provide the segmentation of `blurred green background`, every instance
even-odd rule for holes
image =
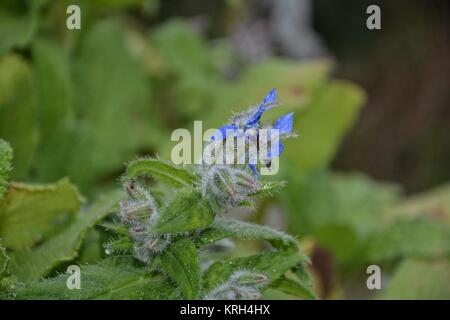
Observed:
[[[0,138],[9,142],[14,150],[13,181],[53,183],[67,176],[86,199],[91,200],[104,191],[116,188],[125,163],[143,154],[168,158],[174,145],[169,136],[175,128],[192,128],[194,120],[204,120],[203,129],[221,126],[230,115],[260,101],[272,87],[276,87],[283,107],[265,115],[268,121],[288,111],[295,111],[295,128],[300,137],[286,141],[286,151],[281,160],[279,178],[288,181],[288,187],[274,198],[259,204],[257,212],[235,212],[243,218],[281,228],[298,236],[303,249],[311,256],[315,290],[322,299],[394,298],[409,299],[423,298],[450,299],[450,144],[450,79],[449,5],[444,1],[349,1],[345,2],[292,0],[245,1],[241,0],[214,1],[102,0],[91,1],[3,0],[0,4]],[[91,230],[83,243],[80,261],[88,262],[102,255],[100,231]],[[382,14],[382,30],[370,31],[365,27],[368,4],[379,4]],[[382,290],[368,290],[366,286],[366,267],[372,264],[380,265],[382,272]],[[66,7],[77,3],[81,9],[81,30],[67,30],[66,25]],[[290,298],[268,291],[266,298]],[[16,249],[14,242],[4,242],[6,249]],[[251,251],[252,247],[238,246],[242,252]],[[8,239],[3,230],[0,223],[0,237]]]

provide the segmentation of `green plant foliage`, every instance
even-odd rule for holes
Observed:
[[[264,273],[269,277],[269,283],[274,282],[290,269],[295,267],[298,263],[305,262],[305,258],[304,258],[294,251],[281,251],[279,252],[267,252],[247,257],[233,258],[232,259],[214,263],[206,272],[204,279],[204,290],[208,291],[226,281],[230,276],[234,272],[241,269]]]
[[[307,233],[314,234],[322,244],[333,251],[341,262],[345,262],[359,254],[366,240],[380,225],[380,216],[379,212],[395,200],[397,196],[397,189],[390,185],[378,184],[361,175],[332,175],[325,171],[321,170],[306,174],[300,174],[288,180],[291,186],[287,194],[283,194],[287,204],[291,230],[297,233]]]
[[[442,300],[446,300],[450,299],[450,265],[448,259],[434,260],[427,261],[411,259],[412,260],[405,260],[397,269],[389,283],[387,290],[381,296],[382,299],[395,299],[414,300],[419,299]]]
[[[141,128],[136,122],[140,112],[145,112],[143,103],[148,97],[149,88],[146,83],[145,78],[137,63],[126,49],[123,40],[123,34],[120,24],[115,21],[102,21],[92,27],[80,43],[80,50],[75,78],[77,85],[77,109],[75,113],[84,120],[80,125],[76,140],[72,146],[72,158],[68,168],[69,176],[84,189],[88,188],[94,182],[95,174],[100,175],[106,174],[120,166],[126,158],[130,157],[140,144],[142,135],[150,132],[138,132]],[[149,116],[145,125],[150,128],[152,122]]]
[[[204,40],[196,34],[184,23],[180,21],[173,20],[157,29],[151,36],[152,43],[157,51],[161,61],[160,72],[165,76],[160,78],[160,85],[166,87],[168,79],[173,79],[170,82],[169,94],[173,97],[173,108],[183,117],[193,119],[212,102],[214,90],[219,83],[219,75],[213,63],[212,55]]]
[[[399,258],[409,257],[436,258],[442,256],[450,255],[450,226],[439,222],[426,219],[402,220],[388,225],[388,227],[374,233],[369,241],[366,251],[369,261],[384,261]]]
[[[2,246],[1,247],[1,242],[0,245],[0,280],[2,280],[7,273],[8,268],[9,258],[6,253],[6,249]]]
[[[81,267],[82,281],[82,290],[68,290],[66,286],[68,275],[63,274],[45,281],[34,282],[28,286],[23,286],[14,292],[15,299],[98,299],[102,300],[111,299],[174,299],[178,297],[177,293],[164,277],[154,275],[147,273],[145,269],[135,266],[128,260],[120,260],[109,259],[96,264]]]
[[[301,116],[296,128],[303,138],[294,142],[290,141],[285,144],[287,149],[294,149],[287,153],[296,164],[304,171],[308,171],[325,167],[333,158],[337,150],[344,135],[355,121],[359,110],[363,104],[365,99],[363,92],[359,88],[352,84],[342,81],[334,81],[314,91],[310,102]],[[290,145],[296,144],[295,148]]]
[[[402,195],[398,186],[374,180],[357,173],[334,174],[329,168],[345,135],[354,124],[365,101],[365,94],[357,85],[332,77],[332,64],[327,60],[310,60],[303,62],[274,57],[255,64],[241,63],[227,41],[210,41],[196,24],[180,19],[154,19],[161,1],[135,0],[93,1],[3,0],[0,4],[0,297],[23,299],[253,299],[261,297],[265,290],[306,299],[315,299],[307,258],[304,252],[323,250],[329,258],[328,272],[336,277],[331,284],[336,295],[352,289],[351,279],[358,278],[370,262],[380,265],[387,280],[380,297],[406,299],[426,298],[449,299],[450,207],[450,186],[446,184],[417,195]],[[260,126],[264,126],[288,111],[295,111],[294,130],[300,137],[285,142],[285,151],[280,163],[280,175],[286,181],[272,181],[270,177],[254,178],[249,170],[201,166],[176,166],[158,158],[168,158],[174,144],[169,133],[176,128],[192,129],[193,121],[203,119],[203,130],[222,125],[231,114],[255,103],[272,87],[277,87],[283,108],[273,108],[262,116]],[[83,290],[67,290],[67,274],[61,274],[68,263],[81,264]],[[82,9],[82,30],[66,30],[66,6],[77,3]],[[228,216],[233,209],[243,206],[257,210],[250,223]],[[276,222],[295,236],[259,224],[273,207],[277,213]],[[236,251],[222,253],[217,246],[237,239]],[[321,272],[311,273],[318,284],[331,285]],[[127,169],[121,180],[125,192],[114,191],[125,164]],[[79,190],[90,202],[85,208]],[[149,153],[156,158],[139,158]],[[255,254],[261,247],[269,250]]]
[[[263,239],[269,241],[275,248],[288,248],[295,249],[297,246],[296,240],[292,236],[288,235],[283,232],[264,226],[227,218],[216,218],[214,222],[206,229],[202,233],[197,241],[197,245],[202,246],[207,245],[215,241],[231,237],[246,240],[250,240]]]
[[[160,181],[170,184],[171,186],[178,187],[188,186],[197,180],[196,179],[195,175],[190,171],[184,168],[179,168],[175,166],[165,162],[155,159],[139,159],[141,160],[134,161],[129,164],[127,168],[127,176],[132,179],[138,176],[147,176],[152,177]]]
[[[12,47],[23,47],[29,43],[38,26],[39,18],[39,12],[42,7],[48,0],[39,0],[31,1],[33,0],[20,1],[20,4],[14,3],[16,1],[5,0],[0,5],[0,57]]]
[[[162,208],[157,220],[150,230],[155,233],[174,233],[190,231],[207,226],[211,223],[214,217],[214,214],[210,206],[201,196],[200,192],[191,188],[181,189],[175,197],[166,207]]]
[[[87,231],[80,247],[78,256],[77,260],[81,265],[86,264],[90,264],[95,263],[103,258],[105,249],[104,245],[102,245],[103,239],[103,235],[101,231],[94,228]]]
[[[195,299],[198,297],[200,290],[200,278],[201,280],[200,268],[198,252],[193,242],[188,239],[181,239],[172,244],[164,253],[161,259],[161,264],[164,271],[171,278],[175,280],[180,287],[185,299]]]
[[[79,50],[74,54],[49,37],[40,37],[33,41],[31,51],[33,56],[32,65],[20,56],[15,54],[8,54],[0,59],[0,136],[10,142],[15,152],[14,178],[49,182],[66,175],[85,192],[90,192],[94,183],[116,170],[140,148],[149,148],[160,143],[164,129],[153,113],[153,106],[148,104],[151,98],[151,85],[137,60],[126,46],[123,35],[122,24],[116,20],[105,20],[94,24],[79,40]]]
[[[72,147],[75,140],[74,132],[75,128],[75,116],[73,107],[74,99],[76,94],[71,75],[68,54],[63,48],[59,47],[57,43],[50,40],[38,39],[33,44],[32,50],[34,67],[34,77],[36,100],[37,115],[40,135],[40,140],[46,143],[39,143],[34,160],[37,177],[40,181],[52,181],[66,175],[66,167],[71,158]]]
[[[410,276],[401,277],[398,275],[404,267],[395,268],[395,263],[404,259],[445,259],[450,251],[450,230],[448,224],[442,223],[446,218],[445,214],[435,215],[436,212],[445,213],[447,200],[445,187],[438,188],[436,191],[403,199],[395,186],[376,182],[359,175],[332,175],[323,171],[316,171],[289,179],[290,190],[295,190],[295,194],[281,194],[286,198],[289,210],[290,227],[297,233],[311,234],[318,244],[331,251],[346,272],[360,270],[366,267],[368,263],[375,263],[391,270],[394,265],[395,278],[404,279],[393,282],[394,289],[399,291]],[[385,297],[396,298],[396,293],[390,294],[390,284]],[[397,297],[408,297],[406,290]],[[434,296],[430,291],[425,295]]]
[[[12,169],[12,165],[13,153],[9,143],[5,141],[0,139],[0,200],[7,190],[9,182],[9,176]]]
[[[35,298],[95,299],[112,298],[176,298],[179,291],[186,300],[206,297],[207,292],[212,290],[230,277],[246,274],[243,270],[249,270],[249,279],[263,277],[269,281],[263,286],[253,287],[242,279],[242,292],[235,298],[255,298],[260,296],[259,291],[278,279],[289,270],[294,271],[301,265],[307,262],[307,258],[299,253],[295,239],[279,231],[256,225],[223,218],[213,220],[214,215],[208,203],[194,186],[179,189],[177,185],[173,186],[176,194],[169,203],[161,209],[153,205],[149,206],[152,200],[146,189],[137,182],[148,174],[148,170],[142,170],[139,175],[135,170],[132,185],[124,178],[125,190],[131,199],[127,202],[121,202],[121,216],[125,225],[130,224],[129,235],[126,228],[113,224],[103,224],[106,229],[116,232],[119,238],[107,244],[107,249],[117,247],[120,242],[131,244],[121,248],[122,253],[133,253],[138,260],[147,263],[147,268],[132,269],[139,263],[131,258],[126,266],[110,263],[111,259],[82,268],[83,282],[88,281],[87,288],[76,293],[64,291],[65,279],[64,275],[37,282],[40,277],[45,276],[61,262],[74,260],[86,232],[112,211],[117,209],[117,203],[124,193],[114,192],[101,198],[85,211],[80,212],[66,228],[31,250],[17,251],[12,254],[11,272],[23,283],[16,283],[8,292],[18,299]],[[237,258],[222,262],[215,262],[203,275],[200,269],[200,261],[199,256],[201,247],[226,237],[245,239],[265,239],[272,243],[277,250],[243,258]],[[185,171],[170,169],[177,182],[185,175]],[[143,213],[150,209],[148,216],[142,215],[130,221],[127,216],[137,213]],[[205,205],[208,209],[206,218],[202,213]],[[305,289],[308,281],[299,278],[298,281],[304,281]],[[298,292],[301,296],[305,296],[305,292]],[[147,284],[148,289],[140,289]],[[45,293],[50,289],[53,293]],[[157,218],[152,220],[153,214]]]
[[[294,296],[301,297],[305,299],[316,299],[316,297],[309,287],[292,279],[285,277],[281,277],[279,280],[275,281],[272,285],[272,287],[283,292]]]
[[[272,196],[276,194],[282,190],[286,185],[286,183],[282,181],[273,181],[271,182],[262,182],[261,185],[260,189],[255,192],[255,193],[250,196],[252,197],[259,197]]]
[[[43,239],[45,235],[54,227],[51,225],[57,223],[57,218],[63,218],[65,213],[73,213],[79,210],[82,203],[82,199],[78,192],[77,188],[66,179],[63,179],[55,184],[47,185],[31,185],[19,183],[11,183],[9,190],[0,202],[0,236],[3,240],[3,245],[9,249],[24,249],[32,247],[35,243]]]
[[[268,286],[290,271],[295,274],[308,260],[299,250],[295,239],[280,231],[223,217],[232,209],[238,207],[243,203],[253,205],[256,199],[280,189],[283,183],[259,182],[258,175],[245,166],[216,164],[199,166],[189,169],[172,165],[157,159],[145,159],[131,162],[122,180],[125,198],[122,192],[113,192],[99,199],[87,209],[79,212],[66,221],[63,226],[53,228],[40,244],[32,243],[26,248],[16,247],[11,256],[11,265],[8,270],[12,277],[9,285],[2,285],[10,297],[43,298],[41,288],[55,288],[55,292],[47,297],[82,298],[117,297],[104,282],[105,276],[108,280],[108,262],[101,262],[90,269],[86,267],[89,279],[105,290],[99,293],[88,286],[88,291],[80,296],[61,293],[62,276],[38,281],[42,277],[47,276],[63,262],[73,261],[77,257],[86,233],[113,211],[118,211],[118,216],[103,224],[105,231],[114,233],[105,244],[105,253],[112,256],[125,255],[133,265],[140,265],[146,274],[136,281],[132,273],[131,284],[117,284],[120,293],[124,287],[139,286],[153,279],[166,279],[158,282],[162,292],[167,292],[166,284],[170,285],[172,292],[180,292],[182,297],[188,299],[202,298],[207,299],[227,298],[232,299],[257,299]],[[264,239],[272,244],[274,250],[243,258],[234,258],[225,263],[212,258],[202,254],[203,269],[200,262],[201,251],[208,245],[226,238],[235,238],[249,240]],[[144,289],[135,294],[117,295],[121,298],[150,297]],[[265,98],[263,104],[275,103],[276,99],[275,88]],[[249,115],[255,119],[255,125],[259,125],[260,118],[254,108]],[[304,277],[298,277],[298,286],[307,286],[310,282]],[[23,196],[22,205],[33,199],[32,194]],[[293,126],[288,118],[285,127]],[[211,267],[204,271],[204,262]],[[166,186],[158,192],[160,183]],[[292,128],[285,128],[286,133],[290,132]],[[100,270],[107,275],[96,274]],[[297,291],[304,297],[305,292]],[[9,193],[14,194],[11,187]]]
[[[415,195],[410,196],[400,201],[384,212],[385,220],[391,221],[392,220],[401,217],[408,218],[412,218],[425,215],[436,219],[441,220],[447,224],[450,224],[450,184],[444,184],[428,191]]]
[[[8,141],[12,146],[14,153],[14,165],[13,178],[24,178],[29,170],[38,142],[38,130],[36,118],[36,110],[35,101],[33,93],[32,74],[30,67],[24,59],[15,54],[9,54],[0,59],[0,137]],[[22,94],[26,92],[29,94]]]
[[[50,270],[62,262],[69,261],[76,257],[83,238],[86,232],[106,216],[117,209],[117,203],[123,193],[117,191],[101,197],[86,210],[80,211],[70,225],[59,233],[54,235],[38,246],[30,250],[15,252],[12,257],[14,272],[20,280],[27,281],[36,280],[43,276],[47,275]]]
[[[305,259],[298,254],[296,240],[284,233],[270,228],[222,217],[217,217],[213,220],[215,213],[209,202],[208,196],[204,197],[198,189],[195,176],[190,172],[154,159],[146,159],[130,163],[127,170],[127,175],[124,179],[125,183],[125,189],[131,198],[122,204],[122,220],[131,226],[130,232],[131,236],[139,245],[134,250],[136,257],[154,267],[160,264],[162,270],[179,285],[185,298],[193,299],[199,297],[200,291],[200,283],[204,284],[202,293],[205,295],[216,286],[241,269],[248,269],[256,272],[261,271],[267,271],[272,281]],[[215,276],[221,278],[209,284],[208,279],[213,276],[210,268],[206,273],[204,281],[201,281],[198,251],[197,247],[202,248],[224,238],[235,238],[249,240],[264,239],[270,242],[280,251],[267,253],[268,257],[264,255],[247,258],[240,262],[232,262],[225,264],[231,268]],[[145,185],[140,185],[138,181],[151,175],[163,183],[168,183],[176,193],[165,199],[169,203],[161,208],[155,207],[153,200]],[[288,258],[283,260],[286,265],[282,265],[278,270],[266,270],[269,256],[281,259],[281,256]],[[141,234],[136,231],[137,226],[144,228],[155,235],[144,239]],[[263,185],[266,190],[279,188],[280,184],[274,183],[267,183]],[[202,167],[197,174],[206,175],[211,169]],[[142,242],[147,243],[147,253],[140,247]],[[189,239],[189,231],[196,231],[191,235],[195,242]],[[120,228],[111,226],[121,234]],[[191,187],[179,187],[190,183]],[[178,235],[178,240],[170,241]],[[211,268],[217,268],[217,262]],[[149,221],[148,227],[145,220]]]

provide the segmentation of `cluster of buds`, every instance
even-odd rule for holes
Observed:
[[[243,168],[240,168],[227,165],[215,165],[202,168],[201,173],[200,189],[203,195],[218,212],[224,212],[232,208],[243,204],[248,198],[252,194],[260,189],[260,183],[251,173]]]
[[[133,248],[134,256],[142,262],[149,263],[153,255],[164,251],[171,242],[173,237],[169,234],[161,235],[152,234],[149,230],[158,218],[158,208],[154,198],[147,189],[134,180],[124,182],[124,189],[129,198],[120,202],[120,217],[122,222],[128,227],[130,235],[134,244]]]
[[[210,293],[205,296],[204,300],[258,300],[261,296],[261,289],[268,285],[269,279],[264,273],[254,272],[247,270],[240,270],[233,273],[230,277],[228,281],[214,289]]]

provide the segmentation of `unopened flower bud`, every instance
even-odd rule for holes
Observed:
[[[244,286],[258,287],[262,287],[268,284],[269,279],[268,278],[265,274],[257,272],[253,272],[245,270],[234,273],[231,279]]]

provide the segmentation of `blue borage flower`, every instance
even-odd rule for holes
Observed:
[[[294,113],[292,112],[282,116],[279,119],[278,118],[272,128],[277,130],[270,130],[270,141],[273,141],[275,139],[279,139],[284,136],[292,134],[293,124],[293,119]],[[284,150],[284,146],[281,140],[279,142],[279,146],[278,150],[273,150],[273,155],[271,150],[268,151],[268,157],[271,158],[280,156]]]
[[[293,126],[293,112],[289,113],[278,118],[272,126],[262,127],[260,123],[263,113],[271,109],[277,105],[276,89],[274,87],[265,97],[262,103],[258,106],[250,108],[248,111],[236,114],[231,120],[231,123],[223,126],[218,129],[217,133],[212,136],[210,140],[215,141],[225,139],[231,136],[236,137],[244,134],[247,143],[253,143],[257,144],[260,129],[267,129],[269,134],[268,139],[268,143],[270,140],[271,146],[267,153],[267,159],[264,159],[265,162],[270,162],[270,160],[276,157],[280,157],[284,150],[284,146],[281,140],[282,139],[292,134]],[[254,174],[257,175],[257,168],[255,164],[248,164],[249,167]]]
[[[276,90],[274,87],[266,96],[261,104],[257,107],[250,108],[247,112],[240,113],[235,115],[231,120],[232,123],[225,125],[218,129],[218,133],[211,138],[212,140],[221,139],[225,139],[230,132],[235,132],[239,129],[243,129],[245,131],[252,128],[258,128],[260,120],[264,112],[271,109],[277,102],[276,99]]]
[[[276,90],[274,87],[266,96],[263,101],[263,103],[262,103],[254,114],[250,116],[246,123],[246,129],[254,127],[258,125],[262,115],[266,110],[270,110],[271,107],[277,103],[276,98]]]

